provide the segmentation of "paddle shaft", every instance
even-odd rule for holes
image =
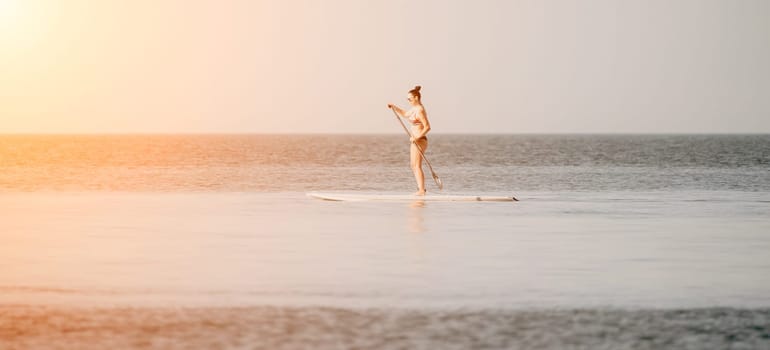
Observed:
[[[432,167],[430,162],[417,142],[413,142],[416,147],[428,166],[432,176],[439,187],[440,190],[443,187],[435,172]],[[414,138],[412,134],[403,122],[398,114],[395,110],[395,108],[391,108],[394,114],[399,122],[402,126],[405,131],[410,138]]]

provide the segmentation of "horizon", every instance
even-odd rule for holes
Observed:
[[[358,132],[340,133],[318,132],[298,132],[294,133],[276,132],[266,132],[262,133],[258,132],[84,132],[62,133],[35,133],[16,132],[12,133],[0,133],[0,136],[123,136],[141,135],[174,136],[218,135],[231,136],[265,135],[308,136],[401,136],[407,137],[403,133],[391,132]],[[456,135],[471,136],[500,135],[502,136],[509,135],[513,136],[518,135],[544,136],[555,135],[617,136],[627,135],[632,136],[637,135],[642,136],[646,135],[691,136],[770,136],[770,132],[743,132],[721,133],[683,132],[497,132],[468,132],[464,133],[460,132],[449,132],[439,133],[433,132],[432,135]]]

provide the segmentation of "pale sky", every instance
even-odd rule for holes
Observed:
[[[423,99],[435,133],[699,133],[770,132],[770,0],[579,0],[566,1],[316,0],[197,1],[193,0],[0,0],[0,133],[398,133],[403,132],[386,106],[389,101],[404,106],[407,91],[417,84],[423,85]]]

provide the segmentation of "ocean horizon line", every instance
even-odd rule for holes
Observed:
[[[394,132],[341,132],[335,133],[327,132],[203,132],[0,132],[0,136],[400,136],[404,133]],[[465,136],[583,136],[743,136],[770,136],[770,132],[734,132],[720,133],[698,132],[510,132],[432,132],[431,135]]]

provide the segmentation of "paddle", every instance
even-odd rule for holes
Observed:
[[[438,176],[433,169],[431,164],[421,148],[416,142],[413,142],[422,156],[426,162],[430,170],[432,176],[435,182],[439,189],[439,190],[443,190],[443,184],[441,180]],[[397,119],[404,129],[410,138],[413,138],[413,136],[401,119],[401,117],[396,113],[395,109],[391,108]]]

